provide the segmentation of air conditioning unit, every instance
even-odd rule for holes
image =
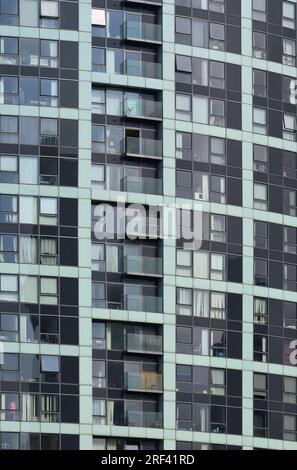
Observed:
[[[195,199],[198,200],[205,200],[204,195],[203,193],[195,193]]]

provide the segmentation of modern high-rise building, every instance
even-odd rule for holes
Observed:
[[[297,279],[296,0],[0,0],[0,449],[114,449],[177,450],[297,449]],[[200,208],[201,247],[185,247],[185,237],[166,237],[161,229],[166,207],[170,207],[183,228],[194,229],[196,208]],[[121,233],[121,222],[132,223],[136,212],[139,224]],[[154,216],[147,217],[155,207],[164,207]]]

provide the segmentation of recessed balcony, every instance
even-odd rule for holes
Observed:
[[[161,25],[147,23],[136,21],[127,20],[122,26],[122,37],[127,40],[132,41],[153,43],[157,44],[161,44],[162,40],[162,29]]]
[[[139,392],[154,393],[162,393],[162,374],[160,373],[146,371],[148,372],[133,373],[127,372],[125,375],[125,387],[127,391]]]
[[[162,313],[163,309],[163,298],[155,296],[137,295],[127,294],[124,299],[124,306],[125,310],[136,311],[153,312],[158,313]]]
[[[126,118],[143,119],[155,120],[159,121],[162,120],[162,103],[158,101],[147,100],[143,99],[135,100],[135,101],[128,98],[124,100],[123,107],[123,113]]]
[[[126,156],[132,157],[145,158],[157,159],[162,160],[162,140],[157,140],[135,137],[126,137],[125,144],[125,152]]]
[[[134,76],[147,78],[160,79],[162,78],[162,64],[160,63],[143,61],[135,59],[127,59],[121,63],[121,74],[130,76]]]
[[[137,177],[127,176],[121,179],[121,191],[127,192],[147,194],[162,195],[162,180],[160,179],[153,178]]]
[[[162,428],[162,422],[163,420],[162,413],[158,412],[132,411],[126,411],[125,418],[125,422],[126,426],[137,427],[158,428]]]
[[[128,255],[124,257],[124,271],[126,274],[139,276],[162,277],[162,258],[153,257],[135,256]]]
[[[127,333],[125,338],[126,340],[126,351],[130,353],[152,354],[157,355],[162,355],[162,337],[158,335],[154,335],[131,333]]]

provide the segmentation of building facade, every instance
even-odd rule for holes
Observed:
[[[297,449],[297,240],[296,45],[296,0],[0,0],[0,433],[0,449],[81,449],[210,450]],[[193,228],[196,204],[202,209],[202,243],[200,249],[185,250],[184,240],[161,236],[159,215],[147,222],[141,211],[135,236],[100,237],[98,204],[114,208],[114,227],[117,223],[119,197],[124,207],[139,203],[148,215],[150,207],[188,205],[186,228]],[[155,237],[147,237],[149,229],[155,229]]]

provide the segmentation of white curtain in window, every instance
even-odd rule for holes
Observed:
[[[106,95],[106,110],[108,115],[117,116],[121,116],[123,113],[123,92],[120,91],[108,90]]]
[[[56,1],[50,0],[41,0],[41,16],[48,17],[52,17],[56,18],[59,16],[58,9],[58,2]]]
[[[211,369],[211,383],[214,385],[224,385],[225,383],[225,374],[223,370],[215,369]]]
[[[57,293],[57,279],[55,278],[47,278],[43,277],[42,279],[41,277],[41,295],[47,294],[48,295],[56,295]]]
[[[38,184],[38,158],[36,157],[25,157],[21,156],[20,158],[19,165],[19,171],[20,183],[25,184]]]
[[[254,309],[255,313],[262,314],[264,314],[263,315],[267,313],[266,310],[266,303],[265,299],[256,298],[254,301]]]
[[[193,117],[193,121],[199,123],[208,124],[209,116],[209,105],[208,101],[209,101],[208,97],[201,96],[197,95],[193,95],[193,112],[192,110]]]
[[[179,304],[187,305],[191,305],[192,303],[192,291],[191,289],[181,288],[179,290],[179,298],[178,300]]]
[[[57,199],[55,198],[50,198],[42,197],[40,200],[40,212],[43,214],[56,215],[57,213]]]
[[[57,254],[57,243],[55,239],[49,238],[42,238],[40,242],[40,248],[41,258],[43,254],[44,255],[50,255],[45,257],[46,264],[50,264],[55,265],[56,263],[56,258],[57,257],[53,256]]]
[[[26,394],[22,394],[21,399],[21,412],[22,416],[21,420],[24,421],[36,421],[38,418],[38,395]]]
[[[37,199],[36,197],[26,196],[21,196],[20,199],[20,211],[19,217],[20,223],[35,224],[37,223]]]
[[[37,263],[37,242],[36,238],[28,236],[21,236],[20,239],[19,253],[20,263]]]
[[[209,277],[209,253],[207,252],[194,252],[194,277],[206,279],[210,278]]]
[[[104,9],[100,9],[92,8],[92,25],[105,26],[106,24],[106,13]]]
[[[114,402],[112,401],[108,401],[107,404],[107,424],[114,424]]]
[[[37,277],[33,276],[20,276],[20,301],[23,302],[33,303],[37,303],[37,292],[38,294],[37,285]]]
[[[119,247],[115,245],[116,246],[111,245],[107,245],[106,248],[106,257],[107,271],[110,272],[119,272],[119,256],[118,249]]]
[[[195,290],[194,291],[194,316],[202,317],[206,317],[205,318],[209,316],[209,294],[207,291]]]
[[[215,231],[225,232],[225,218],[224,216],[216,215],[212,215],[211,218],[211,229]]]
[[[225,307],[225,293],[211,293],[211,307],[217,309],[224,309]]]

